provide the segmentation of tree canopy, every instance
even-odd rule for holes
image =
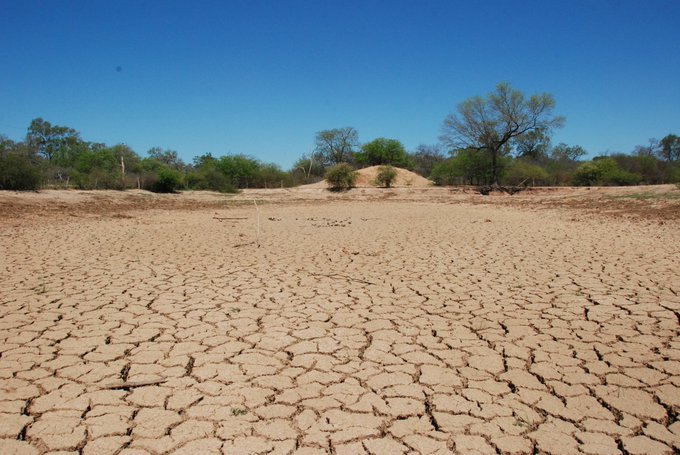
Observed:
[[[674,134],[670,134],[661,139],[659,146],[659,156],[663,159],[669,162],[675,162],[680,161],[680,137]]]
[[[358,132],[352,127],[346,127],[320,131],[316,134],[315,143],[315,154],[324,166],[330,166],[345,162],[349,163],[353,161],[355,152],[358,145]]]
[[[379,165],[391,165],[401,167],[410,167],[409,157],[402,143],[395,139],[390,139],[381,137],[362,145],[361,151],[357,153],[355,159],[358,164],[370,166]]]
[[[230,192],[245,188],[287,187],[321,180],[335,163],[347,163],[334,175],[351,176],[349,169],[371,165],[405,167],[431,179],[437,184],[491,185],[495,183],[545,185],[618,185],[680,183],[680,136],[669,133],[660,140],[649,139],[648,144],[637,146],[629,153],[607,152],[590,160],[585,149],[578,145],[560,143],[552,146],[550,139],[553,129],[562,125],[563,119],[553,114],[554,101],[549,94],[526,96],[506,84],[499,84],[495,91],[484,97],[474,97],[460,104],[457,112],[446,117],[442,130],[441,145],[420,145],[410,154],[398,139],[380,137],[359,146],[357,131],[351,127],[324,130],[315,134],[315,151],[302,155],[287,172],[274,163],[265,163],[249,155],[238,153],[219,156],[203,152],[185,164],[176,150],[153,147],[142,157],[125,143],[110,145],[83,140],[79,132],[72,128],[53,124],[41,118],[31,120],[24,140],[16,141],[0,135],[0,190],[35,190],[43,188],[114,189],[140,188],[155,191],[175,191],[189,189]]]
[[[509,153],[519,140],[528,134],[538,132],[547,135],[554,129],[563,126],[564,118],[552,114],[555,104],[554,98],[549,93],[537,94],[526,99],[523,93],[511,87],[509,83],[499,83],[494,92],[489,93],[485,98],[478,96],[470,98],[459,104],[456,113],[449,114],[445,119],[442,128],[441,140],[450,150],[473,149],[489,154],[491,161],[491,182],[498,184],[500,165],[499,158]]]

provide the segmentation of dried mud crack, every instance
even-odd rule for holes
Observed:
[[[419,193],[420,201],[397,191],[389,201],[343,195],[329,201],[286,201],[261,205],[260,248],[254,242],[252,207],[245,205],[150,204],[130,216],[61,216],[53,209],[31,217],[29,203],[0,227],[0,453],[37,454],[50,452],[123,455],[276,453],[281,454],[671,454],[680,452],[680,227],[637,219],[584,216],[576,209],[526,207],[522,204],[456,203]],[[80,207],[82,213],[97,213],[94,207]]]

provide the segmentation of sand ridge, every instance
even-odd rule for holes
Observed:
[[[424,188],[432,186],[432,182],[426,178],[406,169],[395,167],[397,174],[394,182],[392,183],[392,187],[401,188]],[[357,178],[355,183],[355,187],[360,188],[374,187],[378,186],[375,182],[381,166],[372,166],[357,170]],[[319,182],[307,185],[303,185],[301,188],[326,188],[329,186],[327,180],[323,180]]]
[[[0,453],[164,454],[168,453],[395,454],[437,453],[590,454],[629,453],[670,454],[680,449],[680,275],[680,230],[675,223],[651,224],[645,220],[588,216],[588,208],[528,207],[518,199],[461,196],[451,202],[449,193],[365,190],[339,197],[328,193],[246,192],[239,203],[223,204],[223,195],[188,195],[130,211],[128,195],[99,194],[97,204],[109,212],[89,211],[91,194],[71,193],[61,212],[45,209],[34,217],[21,210],[0,225]],[[260,205],[260,248],[255,245],[256,212],[248,198],[265,194]]]

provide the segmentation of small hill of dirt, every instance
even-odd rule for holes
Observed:
[[[394,167],[397,172],[397,176],[391,187],[406,187],[419,188],[431,186],[433,184],[429,180],[411,171],[401,168]],[[376,187],[375,181],[379,171],[380,166],[372,166],[358,170],[358,176],[354,187]],[[328,188],[328,182],[324,180],[316,183],[302,186],[302,188]]]

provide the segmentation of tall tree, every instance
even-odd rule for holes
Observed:
[[[527,134],[536,131],[541,131],[547,134],[553,129],[562,126],[564,118],[552,114],[555,104],[554,98],[547,93],[533,95],[527,99],[520,91],[514,89],[507,83],[499,83],[495,90],[484,98],[477,96],[464,101],[458,105],[456,113],[449,114],[444,121],[440,138],[444,144],[451,149],[472,148],[488,153],[491,160],[491,178],[493,185],[498,183],[500,158],[515,145],[517,140]]]
[[[564,143],[560,143],[553,147],[550,151],[550,158],[555,161],[576,161],[578,160],[587,154],[586,150],[582,147],[578,145],[570,146]]]
[[[669,162],[675,162],[680,160],[680,137],[674,134],[670,134],[661,139],[660,144],[659,154],[662,159]]]
[[[35,118],[31,123],[28,128],[26,139],[28,144],[31,146],[47,160],[51,161],[54,155],[59,153],[62,148],[74,143],[80,141],[79,133],[74,129],[51,124],[51,123],[40,118]]]
[[[345,162],[352,162],[355,151],[358,145],[358,132],[352,127],[346,127],[321,131],[316,134],[315,143],[315,154],[320,159],[324,166],[329,166]]]
[[[184,168],[185,164],[179,157],[177,152],[172,150],[164,150],[159,147],[154,147],[149,149],[147,153],[151,159],[155,160],[171,168],[176,169],[180,169]]]
[[[634,155],[642,157],[652,157],[658,155],[660,151],[660,141],[654,138],[650,138],[648,141],[648,145],[644,146],[640,145],[635,146],[633,153]]]

